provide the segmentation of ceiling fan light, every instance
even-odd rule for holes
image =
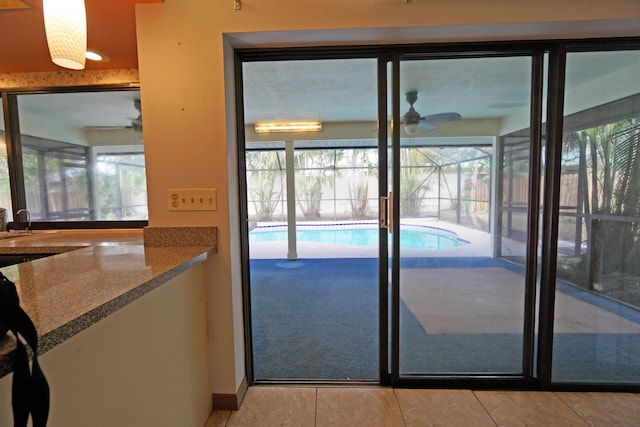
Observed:
[[[413,135],[417,132],[418,128],[418,124],[410,123],[412,124],[405,124],[404,127],[405,132],[409,135]]]
[[[46,38],[52,62],[62,67],[77,70],[85,69],[87,43],[86,13],[84,0],[43,0],[43,10]]]

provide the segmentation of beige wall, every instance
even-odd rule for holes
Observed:
[[[51,388],[51,406],[48,427],[84,426],[99,427],[130,426],[164,426],[199,427],[204,425],[211,411],[211,386],[208,375],[206,316],[205,262],[190,269],[44,354],[39,360]],[[12,426],[11,395],[12,374],[0,379],[0,426]]]
[[[215,225],[219,227],[219,251],[209,267],[210,329],[214,393],[235,393],[244,375],[244,360],[241,289],[238,242],[238,228],[235,160],[232,46],[370,43],[412,41],[481,40],[628,35],[639,35],[640,3],[634,0],[517,0],[450,0],[414,0],[410,5],[401,0],[362,0],[358,1],[316,0],[243,0],[241,10],[234,10],[233,0],[165,0],[164,3],[137,5],[137,28],[141,89],[145,118],[145,148],[147,164],[150,225],[156,226],[189,225]],[[166,190],[177,187],[215,187],[218,192],[218,210],[214,212],[169,212],[166,208]]]

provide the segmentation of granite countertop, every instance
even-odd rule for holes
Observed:
[[[56,231],[34,231],[31,235],[8,238],[0,235],[0,257],[4,254],[57,254],[32,261],[1,268],[6,277],[16,284],[23,309],[29,314],[39,334],[39,355],[85,329],[143,295],[204,260],[216,251],[215,246],[144,246],[143,230],[60,230]],[[12,371],[12,354],[15,347],[14,339],[10,336],[0,337],[0,378]]]

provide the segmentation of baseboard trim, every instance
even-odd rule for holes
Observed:
[[[234,394],[220,394],[214,393],[212,397],[213,399],[213,409],[216,410],[234,410],[234,411],[239,409],[246,395],[248,388],[248,384],[245,376],[238,389],[238,391]]]

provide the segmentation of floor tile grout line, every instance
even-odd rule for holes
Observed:
[[[223,427],[227,427],[229,423],[229,421],[231,417],[232,411],[226,411],[227,413],[225,421],[224,419]],[[207,424],[212,417],[213,419],[214,412],[216,412],[216,410],[214,408],[210,414],[210,415],[205,424],[205,427],[207,427],[208,424]]]
[[[575,414],[582,420],[584,421],[587,426],[592,426],[592,423],[591,423],[587,420],[570,405],[559,395],[555,392],[551,393]]]
[[[396,393],[396,389],[394,388],[390,389],[392,390],[394,397],[397,406],[399,411],[402,418],[403,424],[405,427],[408,425],[407,424],[403,410]]]
[[[488,409],[479,397],[474,390],[470,390],[470,391],[474,397],[485,411],[485,412],[490,418],[493,423],[497,426],[499,425]]]
[[[316,386],[315,391],[315,397],[314,416],[314,427],[317,427],[317,423],[318,407],[318,389]]]

